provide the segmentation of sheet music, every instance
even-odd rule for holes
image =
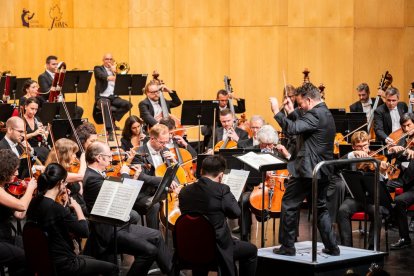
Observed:
[[[259,170],[260,166],[265,165],[278,164],[282,164],[285,162],[275,157],[270,154],[258,154],[252,151],[240,156],[237,156],[237,158],[257,170]]]
[[[239,200],[247,180],[248,176],[250,172],[245,170],[239,170],[231,169],[230,173],[223,176],[222,183],[228,185],[230,188],[230,190],[236,199]]]
[[[105,180],[102,186],[92,210],[90,214],[111,218],[117,219],[127,222],[129,219],[129,215],[135,201],[143,185],[143,181],[141,181],[130,179],[124,179],[124,183],[109,180]]]

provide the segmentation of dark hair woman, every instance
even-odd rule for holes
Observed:
[[[118,269],[116,265],[108,262],[97,260],[91,257],[75,254],[73,242],[70,234],[80,237],[87,237],[89,234],[88,224],[80,206],[75,200],[69,200],[69,205],[74,211],[76,217],[72,215],[68,209],[55,201],[57,196],[66,192],[66,183],[67,172],[64,167],[56,163],[50,163],[38,179],[38,195],[30,204],[27,216],[29,221],[37,222],[47,234],[49,245],[50,256],[52,256],[53,262],[58,275],[117,275]]]
[[[145,135],[142,130],[142,126],[143,122],[140,118],[134,115],[132,115],[126,119],[122,134],[121,142],[121,146],[124,151],[128,151],[132,149],[136,150],[140,145],[140,143],[144,141],[145,137]]]

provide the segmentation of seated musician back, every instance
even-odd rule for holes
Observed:
[[[377,140],[387,143],[393,144],[395,142],[388,136],[393,132],[397,130],[401,127],[399,122],[400,116],[408,111],[407,103],[402,102],[398,102],[399,100],[400,94],[397,88],[393,87],[389,87],[385,92],[385,103],[377,108],[374,113],[374,128]]]
[[[357,86],[356,90],[358,94],[359,100],[354,103],[350,106],[350,112],[363,112],[367,114],[367,118],[368,117],[370,113],[371,115],[373,104],[374,106],[375,98],[370,98],[370,90],[368,84],[364,83],[362,83]],[[383,103],[382,99],[380,97],[378,104],[378,106],[382,105]]]
[[[352,246],[352,237],[351,218],[354,213],[364,211],[364,203],[353,199],[350,194],[346,194],[345,198],[338,210],[337,219],[341,240],[341,244],[345,246]],[[342,157],[347,159],[369,157],[369,135],[364,131],[357,131],[352,135],[351,140],[353,151]],[[373,205],[369,204],[366,208],[370,221],[369,240],[369,249],[374,249],[374,237],[373,233],[374,225],[374,210]],[[384,181],[385,172],[388,166],[385,161],[381,161],[380,169],[382,177],[382,181]],[[384,216],[389,214],[389,210],[382,206],[380,206],[380,214]],[[350,169],[356,170],[356,165],[352,164]],[[381,227],[381,220],[379,220],[379,224],[377,226],[379,230]]]
[[[245,131],[239,128],[238,127],[234,128],[234,117],[232,113],[229,109],[222,109],[224,110],[220,111],[220,115],[219,119],[222,125],[222,127],[220,127],[216,128],[215,135],[215,140],[214,138],[215,143],[222,141],[230,140],[236,142],[236,143],[240,140],[247,140],[248,138],[248,133]],[[213,141],[213,136],[208,144],[208,148],[214,148]]]
[[[67,172],[65,168],[56,163],[50,163],[39,177],[38,190],[38,194],[31,202],[27,213],[28,221],[37,223],[47,235],[50,255],[51,256],[56,270],[61,275],[118,275],[118,267],[113,263],[102,261],[83,255],[77,255],[74,250],[72,234],[83,238],[89,237],[89,229],[88,224],[80,206],[77,201],[72,199],[68,202],[70,207],[74,210],[76,217],[66,208],[55,200],[61,194],[66,192],[66,186]]]
[[[156,80],[151,80],[146,86],[144,92],[147,97],[139,103],[140,116],[148,127],[152,127],[160,121],[163,116],[162,111],[160,100],[160,93],[168,92],[172,100],[166,100],[166,105],[169,113],[171,108],[177,107],[181,105],[181,101],[176,92],[177,91],[172,90],[163,84],[160,86]]]
[[[257,248],[253,244],[246,242],[237,240],[232,238],[230,231],[226,222],[227,218],[234,219],[239,217],[240,213],[240,209],[234,196],[230,191],[229,186],[220,183],[222,179],[226,165],[224,158],[217,156],[210,156],[203,160],[201,171],[202,177],[194,184],[188,185],[181,190],[179,194],[179,208],[183,214],[194,212],[200,213],[206,216],[214,227],[216,232],[217,247],[221,259],[219,263],[223,275],[235,275],[234,266],[234,262],[239,260],[239,275],[255,275],[257,262]]]
[[[166,274],[171,272],[172,268],[172,255],[166,246],[160,231],[134,224],[131,224],[127,226],[118,228],[117,243],[119,253],[125,253],[134,255],[135,259],[129,271],[128,275],[147,275],[149,269],[155,260],[162,272]],[[87,149],[85,154],[88,165],[83,182],[84,186],[84,196],[89,212],[91,211],[98,195],[105,178],[105,169],[110,163],[112,159],[112,152],[107,144],[97,141],[91,144]],[[91,226],[92,232],[85,250],[89,250],[96,258],[104,258],[111,254],[113,249],[113,226],[102,223],[91,222]],[[129,178],[128,172],[131,169],[124,165],[121,169],[122,177]],[[136,212],[132,211],[130,216],[133,217]],[[135,177],[141,172],[138,169]]]

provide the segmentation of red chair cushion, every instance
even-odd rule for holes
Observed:
[[[364,219],[365,213],[363,212],[356,212],[356,214],[355,212],[351,218],[351,220],[363,221]],[[367,218],[368,220],[368,216],[367,214]]]
[[[395,190],[395,194],[396,196],[402,194],[403,192],[403,188],[396,188]]]

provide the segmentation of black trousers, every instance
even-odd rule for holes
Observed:
[[[164,274],[168,274],[172,268],[172,252],[167,248],[160,231],[137,225],[130,225],[127,227],[121,229],[118,233],[117,245],[120,252],[135,256],[135,260],[130,269],[127,275],[146,275],[154,261],[156,261],[159,267]]]
[[[351,198],[346,198],[340,207],[338,213],[337,220],[339,228],[341,240],[341,244],[345,246],[352,246],[352,235],[351,218],[354,213],[364,211],[364,207],[363,203],[358,202]],[[369,235],[368,242],[369,246],[374,246],[374,221],[374,205],[369,204],[366,211],[368,215],[370,222]],[[382,206],[380,206],[379,210],[381,218],[389,214],[388,210]],[[381,229],[382,224],[380,219],[377,224],[377,228],[378,234]]]
[[[296,231],[298,215],[300,210],[299,208],[305,197],[311,198],[312,182],[312,178],[299,178],[291,177],[288,182],[282,201],[282,206],[280,222],[279,237],[279,242],[286,247],[293,248],[296,236]],[[326,197],[329,180],[324,181],[319,180],[318,184],[317,199],[317,224],[321,237],[322,241],[326,248],[331,249],[337,246],[334,232],[332,229],[331,220],[326,205]]]
[[[79,255],[76,259],[56,264],[56,268],[58,275],[63,275],[67,276],[76,275],[106,275],[104,276],[118,275],[119,268],[113,263],[94,259],[93,257],[83,255]]]
[[[75,119],[81,119],[83,115],[84,111],[85,110],[81,107],[76,105],[75,108],[74,120]]]
[[[404,193],[395,197],[395,205],[394,209],[397,225],[398,223],[400,237],[405,239],[406,240],[411,240],[409,236],[408,222],[407,217],[407,209],[410,205],[414,204],[414,186],[405,191],[404,189]]]
[[[256,274],[257,262],[257,247],[250,243],[245,241],[233,240],[233,256],[234,262],[239,261],[239,276],[253,276]],[[208,271],[193,270],[192,273],[193,276],[208,276]],[[223,276],[226,274],[222,272]]]
[[[109,120],[110,116],[109,115],[109,111],[107,107],[107,101],[110,105],[110,108],[112,115],[114,121],[120,121],[125,114],[129,112],[129,111],[132,107],[132,104],[128,101],[118,97],[110,96],[112,97],[102,97],[97,101],[97,105],[100,110],[101,108],[101,102],[105,103],[103,104],[104,110],[101,112],[104,112],[105,121],[105,125],[106,129],[111,129],[111,121]]]
[[[23,249],[8,242],[0,242],[0,265],[4,265],[4,266],[8,267],[9,275],[13,276],[16,275],[29,275],[27,269],[26,264],[25,253]]]
[[[158,230],[159,228],[159,216],[158,216],[160,209],[160,203],[155,204],[149,208],[147,203],[150,196],[144,196],[146,197],[139,198],[134,204],[133,209],[139,213],[141,215],[145,215],[146,219],[147,227]]]

